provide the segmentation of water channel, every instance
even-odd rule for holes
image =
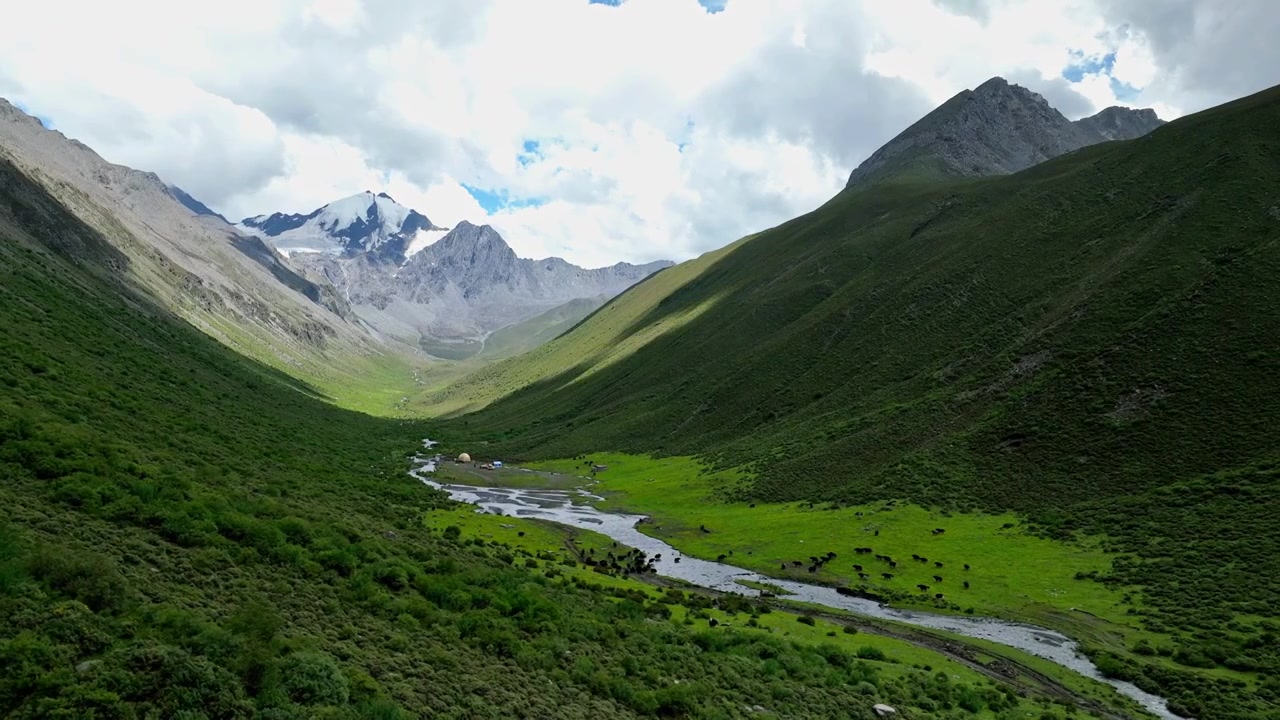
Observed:
[[[604,512],[586,503],[603,499],[584,490],[542,490],[443,484],[432,479],[439,457],[418,456],[418,464],[410,474],[424,483],[448,493],[452,499],[475,505],[482,511],[507,516],[545,520],[601,533],[624,545],[641,550],[648,556],[662,555],[654,564],[657,574],[721,592],[758,597],[758,590],[741,585],[738,581],[769,583],[791,593],[787,599],[820,605],[861,615],[982,639],[1012,647],[1053,662],[1085,676],[1109,684],[1163,720],[1184,720],[1168,710],[1164,700],[1127,682],[1104,677],[1087,657],[1080,653],[1076,642],[1058,632],[1023,624],[976,616],[955,616],[892,608],[867,599],[841,595],[834,588],[771,577],[727,564],[687,556],[666,543],[641,532],[637,527],[647,516]],[[435,443],[428,440],[423,443],[429,450]]]

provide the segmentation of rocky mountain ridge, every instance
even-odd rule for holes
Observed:
[[[674,264],[666,260],[640,265],[621,263],[602,268],[586,269],[555,257],[538,260],[520,258],[492,226],[463,222],[398,265],[375,250],[342,255],[312,252],[292,254],[289,261],[313,281],[333,285],[351,304],[356,313],[378,331],[393,338],[451,358],[470,356],[465,348],[479,348],[487,334],[522,321],[573,300],[603,296],[612,297],[655,272]]]
[[[924,179],[949,176],[969,177],[1011,174],[1066,153],[1101,142],[1138,138],[1165,123],[1152,110],[1110,107],[1093,116],[1072,122],[1049,104],[1042,95],[995,76],[972,90],[962,91],[878,149],[852,172],[846,187],[862,186],[887,179]]]

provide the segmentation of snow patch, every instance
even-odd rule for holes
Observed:
[[[410,209],[395,202],[388,197],[382,196],[375,196],[374,203],[377,207],[378,213],[382,220],[382,229],[384,234],[389,235],[399,232],[403,226],[411,211]]]
[[[365,220],[368,216],[370,207],[374,204],[374,196],[368,192],[364,192],[334,201],[324,206],[314,220],[315,224],[330,232],[337,232],[346,229],[356,222]]]
[[[406,260],[427,247],[433,244],[450,232],[447,228],[440,230],[420,230],[415,233],[405,252]]]
[[[300,225],[273,235],[253,226],[269,221],[274,216],[262,215],[242,221],[238,226],[243,232],[266,239],[281,252],[319,252],[340,255],[353,244],[358,244],[358,249],[369,251],[377,250],[390,241],[401,237],[401,230],[414,211],[394,201],[388,196],[367,191],[336,200],[322,207]],[[412,239],[416,244],[410,254],[435,241],[443,232],[433,232],[428,238],[422,238],[422,232]]]

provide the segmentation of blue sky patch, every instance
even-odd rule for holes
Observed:
[[[709,13],[714,14],[724,10],[729,0],[698,0],[699,4]],[[626,0],[587,0],[589,4],[597,4],[615,7],[619,6]]]
[[[538,198],[528,198],[512,199],[505,190],[489,190],[465,184],[461,186],[473,197],[488,214],[492,214],[504,209],[513,209],[527,207],[537,207],[544,204],[545,200]]]
[[[503,199],[497,194],[493,192],[468,185],[463,183],[463,188],[474,198],[486,212],[491,214],[501,209],[504,205]]]
[[[692,118],[687,118],[679,140],[677,144],[677,148],[679,152],[683,152],[685,148],[689,145],[695,126],[695,124]]]
[[[26,114],[36,117],[43,125],[46,129],[54,129],[54,125],[52,121],[49,117],[40,115],[34,112],[21,102],[13,101],[13,105]]]
[[[1140,92],[1140,89],[1111,77],[1110,80],[1110,87],[1119,102],[1130,102],[1135,101]]]
[[[517,157],[517,162],[522,166],[527,166],[538,160],[543,158],[540,148],[540,143],[535,140],[527,139],[523,142],[522,151]]]
[[[1062,70],[1062,77],[1073,83],[1080,82],[1086,75],[1099,74],[1106,76],[1109,81],[1110,87],[1117,100],[1123,103],[1135,101],[1142,89],[1120,81],[1111,75],[1116,59],[1116,53],[1112,52],[1099,56],[1085,56],[1083,51],[1071,51],[1071,63]]]
[[[1073,62],[1062,70],[1062,76],[1072,83],[1081,81],[1086,74],[1093,74],[1097,73],[1110,74],[1114,66],[1116,56],[1115,52],[1108,53],[1100,58],[1096,57],[1085,57],[1081,51],[1072,51]]]

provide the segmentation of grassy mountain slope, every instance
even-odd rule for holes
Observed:
[[[1139,587],[1147,622],[1177,634],[1179,664],[1111,669],[1178,697],[1201,717],[1265,717],[1280,699],[1280,686],[1244,691],[1187,668],[1230,667],[1275,678],[1280,656],[1271,648],[1280,600],[1280,538],[1274,529],[1280,418],[1280,293],[1280,90],[1274,89],[1170,123],[1139,140],[1096,145],[1012,176],[962,183],[884,184],[841,194],[822,208],[714,256],[673,268],[610,303],[571,332],[529,355],[493,366],[434,399],[438,407],[472,407],[497,394],[503,399],[456,422],[456,433],[487,440],[506,457],[567,457],[594,450],[704,456],[717,465],[751,471],[737,494],[751,499],[860,502],[893,497],[960,510],[1016,510],[1054,537],[1082,530],[1111,534],[1118,558],[1107,581]],[[1233,710],[1209,708],[1214,693],[1226,693]]]
[[[458,514],[442,497],[406,476],[406,458],[427,431],[418,423],[371,418],[315,400],[297,380],[236,355],[120,279],[131,259],[9,164],[0,159],[0,504],[0,715],[16,718],[306,718],[735,716],[756,703],[786,717],[826,717],[881,701],[907,708],[913,717],[1023,717],[1031,711],[1061,714],[977,677],[918,669],[942,658],[888,639],[858,645],[778,632],[708,626],[705,597],[637,589],[589,572],[547,549],[538,557],[514,544],[434,528],[434,516]],[[742,624],[759,609],[741,602],[714,612]]]
[[[484,348],[478,356],[482,359],[498,359],[519,355],[547,342],[570,329],[609,300],[607,296],[594,297],[574,299],[533,317],[497,330],[486,338]]]
[[[446,370],[442,367],[433,368],[433,380],[455,373],[463,373],[487,363],[522,354],[540,346],[569,330],[605,303],[610,297],[601,296],[573,299],[531,317],[495,330],[483,339],[443,340],[424,337],[418,342],[422,349],[446,361],[455,361],[463,364]]]
[[[583,446],[676,453],[716,452],[724,466],[759,463],[758,493],[770,497],[859,495],[849,477],[892,476],[903,456],[924,449],[966,457],[994,478],[965,485],[966,501],[1035,502],[1032,498],[1005,497],[999,483],[1031,466],[1041,469],[1040,492],[1067,501],[1151,485],[1150,479],[1210,472],[1270,451],[1276,361],[1268,351],[1278,319],[1272,284],[1280,222],[1276,217],[1273,130],[1280,95],[1272,92],[1182,120],[1138,141],[1104,144],[1010,177],[956,186],[931,184],[842,194],[818,211],[719,252],[659,274],[605,306],[573,331],[528,355],[481,371],[435,401],[472,400],[517,391],[468,420],[474,426],[519,430],[519,444],[569,454]],[[833,456],[842,466],[817,478],[806,469]],[[897,477],[893,482],[929,494],[931,485]],[[950,483],[936,495],[957,493]]]
[[[43,125],[0,98],[0,156],[40,186],[119,251],[113,270],[156,302],[242,354],[306,380],[344,404],[384,412],[413,385],[413,370],[424,364],[406,351],[376,342],[331,285],[313,283],[295,272],[276,251],[259,239],[243,236],[218,216],[196,214],[155,175],[107,162],[88,147]]]

